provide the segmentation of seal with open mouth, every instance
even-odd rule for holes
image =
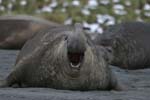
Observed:
[[[14,70],[12,71],[4,81],[1,81],[0,86],[3,87],[13,86],[14,84],[18,84],[19,86],[32,87],[48,87],[58,89],[82,90],[101,90],[120,89],[120,86],[117,81],[114,75],[110,69],[106,61],[101,53],[98,53],[96,48],[95,46],[84,31],[83,30],[81,25],[79,24],[75,24],[75,26],[62,26],[55,28],[51,29],[47,29],[38,33],[38,34],[28,41],[27,42],[22,49],[20,53],[16,62]]]

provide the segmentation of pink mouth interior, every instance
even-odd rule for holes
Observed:
[[[68,57],[70,61],[73,65],[77,65],[83,60],[84,54],[85,53],[74,53],[68,52]]]

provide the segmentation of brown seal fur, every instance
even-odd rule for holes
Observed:
[[[97,44],[105,46],[106,49],[107,47],[112,50],[109,51],[112,52],[113,58],[112,62],[110,63],[113,65],[119,66],[119,67],[127,69],[139,69],[146,68],[150,67],[150,29],[150,25],[149,23],[139,22],[126,22],[128,23],[124,23],[116,25],[115,25],[109,28],[104,33],[104,34],[97,36],[95,40]]]
[[[34,35],[34,33],[38,32],[39,31],[48,27],[53,27],[58,25],[58,24],[42,19],[36,17],[24,15],[16,15],[12,16],[14,15],[10,16],[0,16],[0,48],[3,49],[21,49],[25,42]]]
[[[118,89],[120,88],[116,79],[114,75],[111,71],[106,61],[103,56],[99,53],[98,53],[96,48],[95,47],[92,42],[84,32],[80,24],[75,24],[75,26],[63,26],[51,29],[49,29],[42,31],[35,36],[25,44],[20,53],[19,59],[17,61],[14,69],[9,75],[6,79],[6,80],[0,83],[1,87],[10,86],[14,84],[19,84],[20,86],[33,87],[47,87],[59,89],[82,90],[101,90]]]

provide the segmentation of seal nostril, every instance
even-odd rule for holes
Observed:
[[[112,48],[108,47],[106,47],[107,51],[110,53],[112,53]]]
[[[68,38],[68,36],[64,36],[64,39],[67,40]]]

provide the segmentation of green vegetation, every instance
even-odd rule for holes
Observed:
[[[38,16],[42,16],[45,18],[61,23],[62,23],[67,19],[71,17],[73,22],[81,22],[85,21],[89,23],[93,23],[96,22],[97,18],[96,17],[97,14],[107,14],[114,17],[116,22],[128,21],[139,20],[143,20],[150,23],[150,10],[144,10],[144,6],[147,4],[150,4],[150,1],[148,0],[120,0],[117,3],[112,0],[106,0],[110,2],[107,4],[103,4],[99,2],[101,0],[97,0],[98,4],[99,5],[94,8],[86,8],[87,3],[88,5],[88,0],[80,0],[80,5],[76,6],[72,5],[72,1],[74,0],[2,0],[2,2],[0,4],[0,15],[7,14],[26,14]],[[126,13],[126,14],[119,15],[121,14],[116,14],[114,10],[114,6],[118,4],[120,5],[120,4],[124,7],[123,9]],[[40,10],[45,6],[50,6],[48,5],[52,3],[52,1],[57,1],[57,6],[52,7],[52,11],[51,11],[48,12]],[[89,11],[91,15],[87,15],[83,14],[81,9],[85,9]],[[146,15],[147,12],[149,15]],[[63,2],[67,2],[66,4]]]

